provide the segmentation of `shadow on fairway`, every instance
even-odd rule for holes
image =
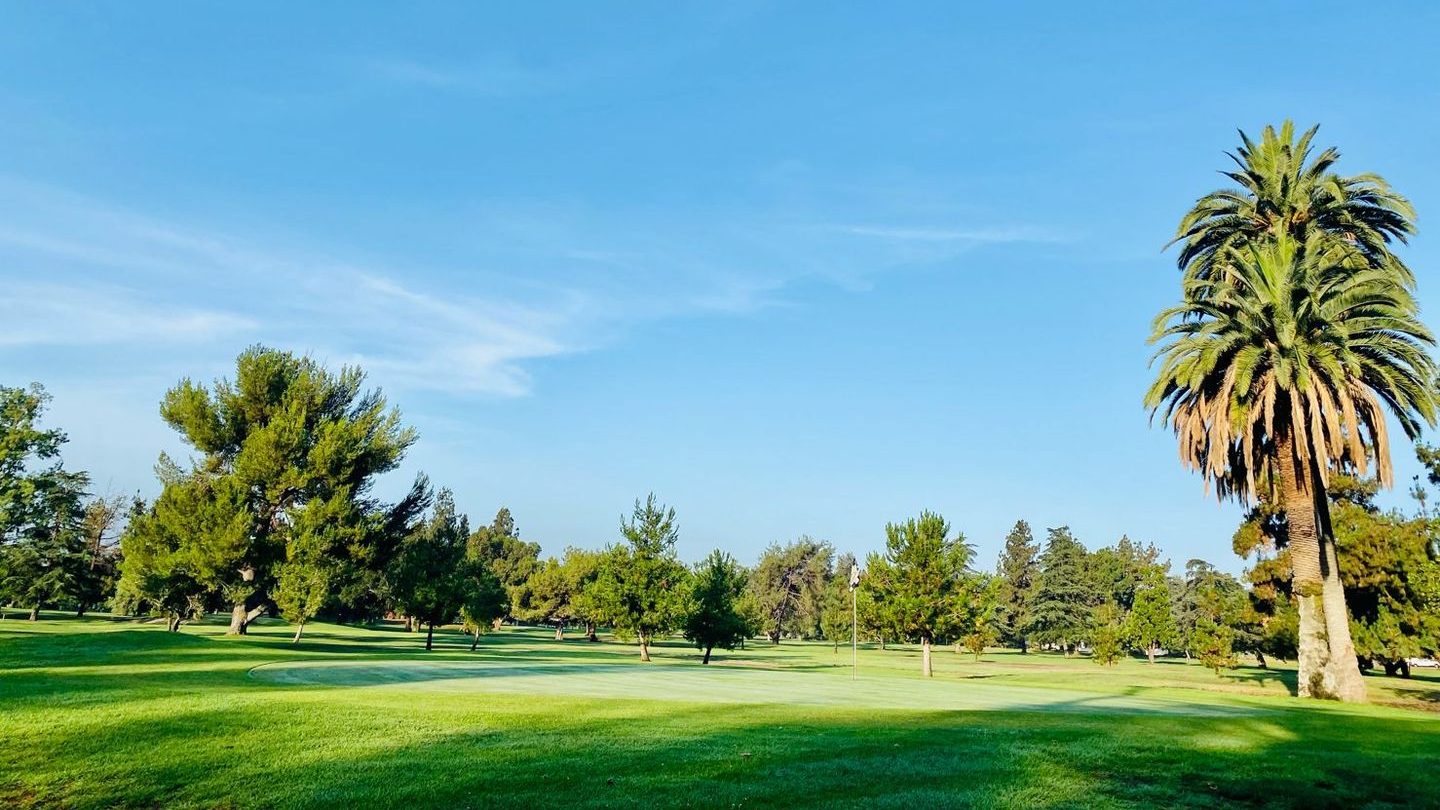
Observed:
[[[710,706],[633,702],[604,705],[558,697],[552,703],[513,708],[478,703],[332,703],[271,707],[264,701],[235,703],[225,711],[176,711],[85,733],[55,733],[26,747],[26,761],[63,755],[90,763],[72,789],[102,796],[105,785],[124,785],[124,806],[212,805],[304,807],[623,806],[796,806],[881,807],[1139,805],[1364,806],[1381,796],[1424,805],[1437,794],[1431,778],[1440,746],[1440,726],[1432,722],[1293,713],[1281,718],[1174,718],[1135,716],[1120,722],[1102,717],[993,713],[910,712],[899,715],[836,709],[817,717],[784,706]],[[115,740],[139,741],[162,755],[112,757]],[[319,726],[309,712],[334,722]],[[0,804],[10,788],[0,782]]]

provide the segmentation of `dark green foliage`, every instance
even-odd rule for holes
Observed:
[[[1218,651],[1222,640],[1227,650],[1255,650],[1260,640],[1259,627],[1254,619],[1249,598],[1244,588],[1237,579],[1202,560],[1194,559],[1187,562],[1184,578],[1172,593],[1175,608],[1177,637],[1185,649],[1199,658],[1204,647],[1210,649],[1212,656],[1222,655]]]
[[[702,664],[708,664],[713,648],[732,649],[746,637],[749,629],[746,617],[738,610],[738,602],[746,584],[746,574],[729,555],[716,549],[697,566],[691,579],[691,598],[688,613],[684,622],[684,636],[703,651]]]
[[[1158,563],[1159,551],[1153,544],[1143,546],[1130,540],[1127,535],[1122,537],[1115,546],[1100,548],[1089,556],[1090,578],[1097,590],[1100,600],[1116,605],[1123,612],[1131,610],[1138,590],[1148,581]]]
[[[656,636],[673,631],[684,618],[689,571],[676,557],[675,546],[679,536],[674,510],[663,507],[651,493],[643,504],[637,499],[631,517],[623,521],[621,529],[624,542],[611,547],[606,554],[597,577],[588,590],[588,604],[608,623],[619,637],[637,639],[642,660],[649,661],[649,645]]]
[[[895,632],[903,639],[921,641],[928,652],[923,662],[926,676],[930,674],[928,651],[930,644],[956,637],[957,631],[970,629],[964,626],[968,569],[974,551],[961,534],[950,538],[950,525],[939,515],[927,511],[902,523],[886,524],[886,552],[869,556],[866,578],[861,582],[873,604],[883,605]]]
[[[1366,667],[1377,666],[1392,674],[1406,672],[1406,658],[1431,656],[1440,651],[1440,617],[1433,608],[1426,588],[1437,565],[1431,556],[1433,521],[1423,514],[1408,518],[1398,513],[1381,511],[1373,502],[1379,486],[1373,481],[1335,474],[1327,490],[1331,528],[1335,537],[1341,577],[1351,615],[1351,628],[1356,652]],[[1264,499],[1249,514],[1235,535],[1235,552],[1257,560],[1247,574],[1256,623],[1260,626],[1262,653],[1283,658],[1293,654],[1293,632],[1297,621],[1291,599],[1283,515]],[[1429,457],[1424,447],[1417,452],[1423,462]],[[1244,650],[1243,631],[1239,642]]]
[[[411,519],[424,505],[415,499],[425,488],[420,481],[412,489],[412,498],[390,509],[369,496],[375,477],[395,468],[416,438],[377,390],[363,391],[364,373],[351,366],[333,374],[311,359],[255,345],[238,356],[234,381],[221,379],[208,388],[186,379],[165,395],[160,414],[201,455],[192,471],[183,474],[167,458],[162,460],[164,486],[205,486],[229,499],[238,497],[249,526],[223,547],[198,549],[205,580],[234,605],[232,632],[240,632],[268,603],[277,563],[291,559],[323,560],[334,576],[339,593],[357,603],[352,612],[374,614],[378,608],[380,579]],[[188,502],[204,504],[184,497],[173,500],[176,509]]]
[[[1019,519],[1006,537],[997,568],[999,587],[996,623],[1000,640],[1005,644],[1019,648],[1023,654],[1027,649],[1025,630],[1030,625],[1030,605],[1038,569],[1039,546],[1034,540],[1029,523]]]
[[[1126,643],[1145,652],[1152,664],[1159,648],[1172,646],[1178,639],[1174,617],[1174,610],[1164,568],[1155,563],[1143,576],[1142,583],[1135,589],[1131,610],[1124,618],[1123,636]]]
[[[822,637],[832,642],[833,649],[837,652],[840,644],[851,640],[856,629],[855,602],[850,583],[852,569],[857,563],[853,554],[847,552],[837,558],[833,573],[826,583],[821,602],[820,629]]]
[[[1114,603],[1105,603],[1096,608],[1092,621],[1093,629],[1091,633],[1091,658],[1098,664],[1114,667],[1124,655],[1126,630],[1120,609]]]
[[[1058,646],[1068,654],[1089,633],[1092,607],[1099,603],[1098,591],[1090,581],[1086,548],[1072,536],[1068,527],[1050,528],[1048,540],[1040,559],[1026,632],[1033,640]]]
[[[957,632],[960,644],[979,662],[986,647],[996,642],[999,637],[997,618],[1001,604],[1000,597],[1002,582],[1000,578],[982,574],[971,574],[966,577],[965,588],[960,600],[959,614],[957,618]]]
[[[0,603],[7,602],[30,608],[33,617],[42,607],[62,605],[84,611],[94,600],[97,556],[90,553],[85,533],[83,501],[89,481],[86,474],[64,470],[58,455],[67,437],[58,429],[41,429],[40,421],[49,399],[43,388],[36,384],[27,389],[0,387]]]
[[[469,538],[471,556],[484,562],[500,582],[506,593],[507,615],[515,619],[534,620],[541,617],[545,610],[536,603],[536,597],[531,590],[531,580],[541,568],[539,544],[522,540],[509,509],[502,506],[489,526],[479,528]]]
[[[1197,658],[1206,666],[1214,670],[1218,676],[1223,668],[1236,668],[1239,662],[1234,650],[1235,630],[1206,616],[1200,619],[1191,632],[1190,644]]]
[[[500,590],[482,562],[467,555],[469,531],[467,519],[456,511],[452,496],[447,489],[437,495],[432,516],[406,540],[391,568],[390,581],[396,604],[406,614],[428,626],[426,649],[432,649],[434,627],[452,622],[468,609],[479,613],[498,612],[501,603]]]
[[[298,642],[305,624],[316,616],[328,600],[330,593],[330,571],[321,561],[293,561],[277,565],[276,584],[272,594],[282,618],[296,626],[294,641]]]
[[[598,577],[606,555],[604,551],[593,551],[571,547],[566,549],[564,556],[555,570],[538,577],[534,586],[537,603],[544,605],[550,621],[555,621],[560,628],[572,622],[585,624],[588,639],[594,642],[596,626],[602,619],[599,610],[590,594],[591,587]]]
[[[772,544],[762,555],[750,575],[748,587],[764,616],[764,632],[774,644],[786,635],[802,638],[812,638],[818,635],[826,585],[831,576],[833,549],[830,544],[807,536],[785,545]]]

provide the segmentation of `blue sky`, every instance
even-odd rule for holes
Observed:
[[[3,4],[0,60],[0,382],[42,381],[54,394],[53,421],[70,432],[69,463],[92,471],[99,491],[155,493],[152,466],[159,451],[185,452],[155,412],[160,397],[181,375],[208,380],[226,373],[239,349],[257,341],[363,366],[423,436],[388,493],[423,468],[481,522],[504,503],[547,552],[611,542],[632,498],[652,490],[678,510],[686,559],[720,545],[748,562],[768,543],[807,533],[863,553],[882,544],[884,522],[938,509],[977,546],[987,567],[1014,519],[1071,527],[1091,548],[1128,536],[1158,544],[1179,565],[1197,555],[1238,571],[1228,543],[1240,510],[1215,504],[1142,409],[1149,318],[1178,295],[1173,255],[1160,251],[1189,202],[1216,185],[1235,131],[1292,116],[1343,149],[1342,170],[1381,172],[1418,206],[1422,234],[1408,250],[1428,312],[1436,309],[1440,175],[1434,153],[1440,114],[1440,9],[1428,4],[1116,4],[553,4]],[[1409,446],[1396,449],[1400,481],[1417,472]]]

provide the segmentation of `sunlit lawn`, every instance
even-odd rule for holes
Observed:
[[[508,630],[486,637],[475,654],[459,634],[438,635],[444,646],[427,655],[418,634],[317,625],[294,647],[284,624],[261,624],[248,637],[226,638],[219,623],[167,634],[161,625],[99,619],[28,621],[0,621],[0,725],[7,753],[0,760],[0,806],[295,806],[790,806],[798,804],[929,807],[941,805],[1086,806],[1247,804],[1329,806],[1440,805],[1440,678],[1368,679],[1377,706],[1314,705],[1288,697],[1293,671],[1243,668],[1221,678],[1194,663],[1126,661],[1114,669],[1052,654],[989,653],[981,663],[947,649],[937,652],[937,678],[923,681],[914,649],[860,649],[858,678],[852,678],[849,650],[818,643],[752,644],[702,668],[696,653],[679,642],[659,646],[655,663],[646,665],[624,644],[552,641],[548,630]]]

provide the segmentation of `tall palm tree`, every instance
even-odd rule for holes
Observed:
[[[1151,341],[1158,344],[1159,374],[1144,398],[1148,409],[1176,431],[1182,463],[1199,471],[1220,495],[1250,502],[1260,486],[1274,489],[1285,511],[1295,594],[1300,614],[1300,695],[1363,701],[1365,692],[1354,653],[1325,498],[1325,481],[1331,470],[1344,469],[1366,474],[1372,464],[1383,486],[1392,482],[1385,414],[1388,409],[1411,438],[1436,418],[1435,365],[1426,350],[1435,340],[1418,318],[1418,307],[1398,262],[1373,262],[1362,245],[1316,229],[1300,240],[1286,229],[1235,240],[1214,251],[1210,266],[1225,269],[1221,276],[1186,275],[1182,302],[1157,316]]]
[[[1393,191],[1384,179],[1372,173],[1346,177],[1331,171],[1341,155],[1333,146],[1312,159],[1312,143],[1319,126],[1307,130],[1296,140],[1294,123],[1287,120],[1277,129],[1267,125],[1258,144],[1241,130],[1241,148],[1228,154],[1237,169],[1221,172],[1237,186],[1219,189],[1201,197],[1181,221],[1173,243],[1182,245],[1176,262],[1189,279],[1208,280],[1223,277],[1230,250],[1262,238],[1287,235],[1303,243],[1312,232],[1325,234],[1356,248],[1350,259],[1374,266],[1392,266],[1410,285],[1415,282],[1409,269],[1389,250],[1395,242],[1405,243],[1414,232],[1414,210],[1405,198]]]
[[[1236,184],[1201,197],[1182,220],[1173,243],[1181,243],[1178,265],[1182,268],[1187,302],[1229,294],[1224,284],[1235,282],[1236,262],[1254,262],[1256,245],[1287,240],[1305,261],[1337,270],[1382,272],[1408,296],[1414,285],[1413,272],[1390,250],[1395,243],[1404,243],[1414,231],[1414,212],[1409,203],[1376,174],[1345,176],[1333,172],[1340,153],[1330,147],[1313,156],[1314,127],[1296,137],[1294,123],[1287,121],[1277,128],[1267,125],[1257,143],[1241,131],[1241,147],[1229,156],[1237,167],[1222,173]],[[1296,514],[1297,535],[1305,535],[1304,525],[1315,524],[1320,535],[1322,591],[1337,595],[1325,602],[1332,610],[1343,603],[1343,592],[1333,560],[1326,562],[1327,549],[1333,557],[1333,538],[1329,537],[1328,505],[1320,489],[1312,519]],[[1343,682],[1346,691],[1364,693],[1357,671],[1346,663],[1350,659],[1348,634],[1341,629],[1329,635],[1334,681]],[[1388,443],[1381,432],[1358,449],[1374,453],[1383,475],[1388,479]],[[1253,488],[1259,467],[1242,464],[1246,480],[1239,495]],[[1308,580],[1307,561],[1302,561],[1296,577]],[[1384,400],[1392,410],[1407,410],[1403,402]],[[1217,488],[1223,497],[1229,485],[1222,483]],[[1326,474],[1323,463],[1312,479]],[[1331,464],[1355,463],[1331,457]],[[1407,434],[1419,426],[1406,424]],[[1347,455],[1365,455],[1352,448]],[[1313,623],[1303,622],[1313,632]]]

